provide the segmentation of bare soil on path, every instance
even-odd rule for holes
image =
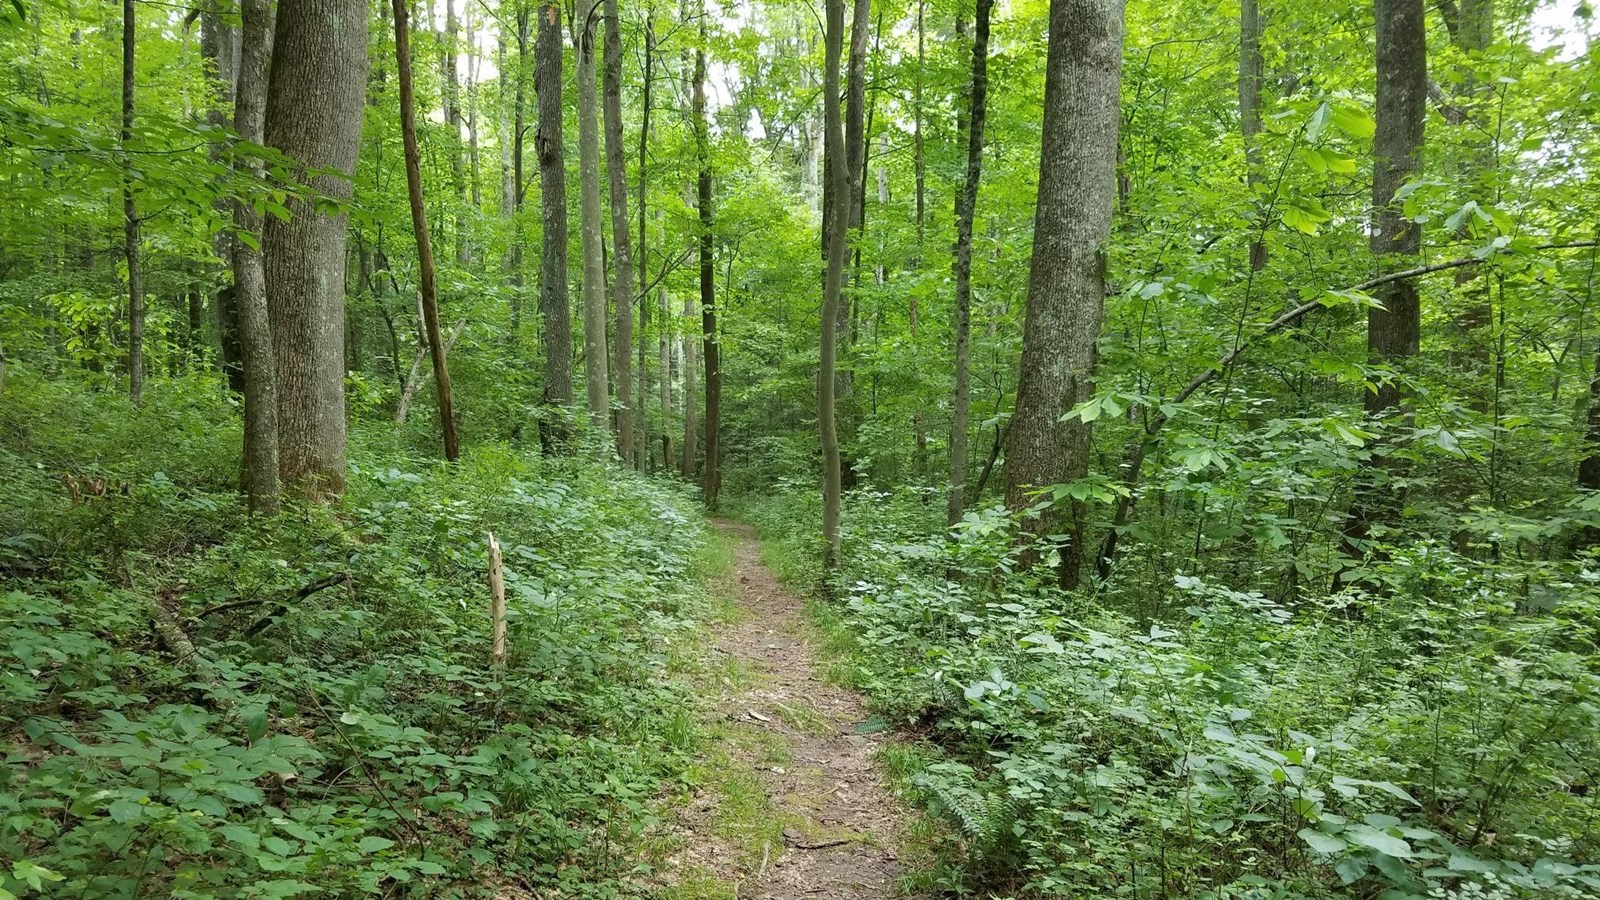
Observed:
[[[718,791],[715,777],[687,804],[676,827],[683,841],[672,865],[679,873],[676,898],[733,897],[737,900],[864,900],[899,896],[901,865],[896,840],[903,817],[874,758],[884,735],[857,733],[866,715],[859,695],[822,678],[815,631],[805,619],[802,599],[782,586],[760,559],[760,547],[748,525],[719,520],[715,525],[732,543],[734,564],[727,589],[739,611],[734,620],[719,627],[714,660],[720,670],[735,674],[720,678],[714,711],[726,740],[719,743],[720,765],[742,770],[746,797]],[[730,828],[733,816],[745,821]]]

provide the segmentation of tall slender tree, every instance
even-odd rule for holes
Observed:
[[[644,15],[644,42],[640,132],[638,158],[639,173],[637,210],[639,239],[636,263],[638,285],[643,293],[648,294],[646,279],[648,269],[647,242],[647,184],[650,126],[655,52],[654,9],[647,6]],[[636,440],[635,458],[636,468],[645,469],[651,457],[646,398],[650,396],[650,375],[646,360],[652,305],[648,296],[639,296],[638,386],[638,401],[634,410],[634,425]],[[668,413],[667,404],[662,403],[663,427]],[[661,376],[664,382],[667,376],[663,365]]]
[[[1083,478],[1087,474],[1091,439],[1089,423],[1065,420],[1067,411],[1091,396],[1104,297],[1106,252],[1114,203],[1123,34],[1124,0],[1051,0],[1041,157],[1019,385],[1006,459],[1006,502],[1014,510],[1029,508],[1037,490]],[[1026,531],[1039,540],[1071,530],[1069,545],[1061,550],[1058,574],[1063,587],[1075,587],[1080,577],[1085,525],[1081,503],[1067,509],[1049,503],[1026,523]]]
[[[601,0],[583,0],[577,8],[572,25],[572,40],[576,55],[577,105],[579,141],[580,213],[580,240],[583,266],[582,287],[584,322],[584,366],[590,427],[597,432],[596,446],[607,444],[610,431],[610,402],[608,350],[599,163],[600,146],[595,45],[595,15]]]
[[[722,379],[714,278],[714,228],[711,160],[706,105],[705,83],[706,77],[705,30],[702,25],[699,45],[696,49],[692,101],[698,170],[697,189],[701,333],[705,371],[705,388],[703,498],[710,509],[717,510],[720,490],[720,428]]]
[[[534,83],[539,107],[535,145],[539,161],[543,244],[541,256],[540,309],[543,325],[544,377],[541,435],[547,452],[567,445],[573,399],[572,341],[567,282],[568,222],[564,160],[564,131],[563,127],[561,5],[559,0],[539,0]]]
[[[394,16],[393,20],[402,133],[410,209],[418,254],[420,304],[423,315],[425,335],[432,363],[444,449],[447,460],[454,462],[459,458],[459,447],[445,347],[439,322],[435,267],[422,190],[419,149],[416,132],[410,37],[408,0],[392,0]]]
[[[823,89],[824,115],[824,230],[823,238],[825,265],[821,314],[818,417],[822,458],[822,532],[824,540],[824,569],[829,572],[838,570],[841,554],[840,526],[842,497],[841,456],[836,421],[836,352],[838,321],[847,248],[850,168],[844,163],[845,145],[840,99],[840,75],[844,25],[844,0],[826,0],[824,84]]]
[[[127,358],[130,397],[135,404],[142,402],[145,378],[143,354],[145,315],[140,250],[140,221],[134,190],[137,178],[132,155],[128,150],[132,140],[135,112],[137,24],[135,0],[122,0],[122,82],[120,146],[124,154],[122,183],[124,246],[127,274],[128,343]]]
[[[615,387],[620,408],[617,420],[617,446],[624,463],[631,465],[634,459],[635,410],[632,396],[633,310],[634,276],[627,204],[626,166],[623,149],[621,98],[622,45],[617,0],[604,0],[605,37],[604,52],[604,135],[613,241],[615,325]]]
[[[242,198],[234,202],[233,215],[236,228],[244,237],[231,242],[234,287],[233,294],[243,375],[244,415],[243,481],[252,510],[267,513],[275,508],[278,486],[277,380],[268,311],[264,267],[259,241],[264,226],[252,203]],[[241,0],[241,40],[233,126],[242,140],[262,144],[273,41],[273,5],[271,0]],[[265,179],[265,168],[259,157],[247,156],[244,164],[257,182]]]
[[[977,0],[973,49],[965,182],[956,202],[957,235],[954,251],[953,273],[955,286],[955,340],[953,413],[949,443],[949,483],[946,514],[947,522],[953,525],[961,519],[965,509],[967,446],[970,412],[970,371],[971,263],[974,217],[981,178],[988,75],[987,70],[988,43],[993,0]]]
[[[1261,49],[1262,19],[1257,0],[1241,0],[1240,35],[1240,54],[1238,84],[1238,100],[1241,134],[1245,147],[1247,184],[1253,191],[1261,181],[1259,135],[1262,129],[1261,106],[1264,62]],[[1250,265],[1255,272],[1265,269],[1268,261],[1267,249],[1260,237],[1259,228],[1254,228],[1255,236],[1250,243]]]
[[[268,218],[264,230],[265,277],[278,384],[280,474],[284,490],[308,500],[330,500],[342,494],[345,483],[346,428],[343,389],[344,372],[343,321],[347,216],[314,197],[298,196],[289,200],[289,218]],[[279,0],[264,132],[267,144],[303,166],[303,176],[313,190],[338,203],[348,199],[359,148],[367,66],[367,6],[358,0]]]

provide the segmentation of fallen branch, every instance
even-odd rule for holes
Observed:
[[[1102,580],[1107,576],[1116,552],[1120,528],[1126,524],[1134,504],[1134,490],[1138,483],[1146,452],[1171,417],[1160,410],[1147,421],[1143,434],[1129,442],[1123,467],[1124,494],[1119,498],[1111,525],[1102,542],[1096,561],[1096,571]],[[1233,366],[1244,353],[1262,339],[1295,324],[1312,312],[1326,308],[1320,300],[1304,303],[1281,314],[1251,338],[1241,341],[1213,365],[1193,378],[1166,406],[1175,406],[1186,401],[1201,388],[1215,380]],[[1385,284],[1485,262],[1478,257],[1467,257],[1398,271],[1377,276],[1345,290],[1352,292],[1364,292]],[[1595,247],[1598,241],[1590,240],[1563,243],[1547,243],[1533,247],[1530,252]]]
[[[352,579],[350,573],[337,573],[306,585],[297,591],[292,597],[278,600],[276,608],[251,626],[244,633],[246,637],[252,637],[258,634],[277,621],[288,609],[291,602],[304,600],[325,589],[338,585],[349,583]]]
[[[406,423],[410,408],[415,396],[421,388],[423,375],[421,369],[428,352],[426,339],[420,341],[399,399],[393,422],[398,425]],[[453,325],[452,331],[445,343],[445,353],[448,354],[466,327],[468,321],[464,316]]]

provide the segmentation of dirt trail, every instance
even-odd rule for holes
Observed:
[[[682,871],[712,876],[722,887],[705,895],[725,897],[730,884],[737,900],[797,900],[801,898],[860,900],[898,896],[900,866],[895,835],[901,815],[873,758],[882,736],[855,733],[866,716],[859,695],[821,679],[814,633],[803,618],[803,601],[780,584],[760,559],[760,548],[750,527],[718,520],[717,528],[734,540],[735,563],[730,587],[739,608],[738,620],[721,627],[715,650],[725,667],[750,677],[724,678],[716,709],[732,732],[725,749],[732,763],[754,773],[747,817],[762,823],[741,836],[746,847],[734,846],[723,827],[732,798],[707,790],[690,802],[681,824],[688,834],[678,863]],[[679,896],[696,896],[680,882]]]

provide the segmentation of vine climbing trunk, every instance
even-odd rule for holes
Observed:
[[[408,0],[393,0],[392,5],[402,134],[411,217],[417,245],[421,302],[426,335],[434,375],[439,416],[445,455],[451,463],[459,458],[459,444],[453,409],[453,400],[444,344],[439,323],[435,266],[422,191],[419,150],[416,133],[411,57]]]

